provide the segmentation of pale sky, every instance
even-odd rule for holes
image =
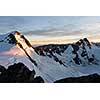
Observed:
[[[34,44],[40,44],[57,43],[67,43],[76,41],[82,38],[86,37],[90,39],[90,41],[92,41],[96,42],[96,41],[100,42],[100,17],[94,17],[90,16],[86,17],[78,16],[68,16],[70,17],[64,16],[30,16],[4,16],[0,16],[0,34],[3,34],[12,31],[16,31],[14,30],[21,32]]]

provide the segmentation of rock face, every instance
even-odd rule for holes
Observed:
[[[54,83],[100,83],[100,75],[96,74],[93,74],[91,75],[79,77],[72,77],[59,80]]]
[[[9,34],[8,37],[7,41],[8,39],[8,43],[12,44],[16,44],[17,42],[17,41],[14,35],[13,34]]]
[[[0,83],[42,83],[45,81],[39,76],[35,78],[34,75],[35,77],[35,71],[34,70],[32,71],[29,70],[25,65],[21,63],[17,63],[17,64],[12,65],[7,68],[9,69],[6,69],[2,66],[0,66],[0,73],[1,71],[0,76]]]
[[[79,65],[82,64],[82,60],[80,59],[82,58],[87,60],[88,63],[93,63],[94,59],[94,55],[92,53],[91,56],[88,54],[88,51],[91,51],[91,45],[87,38],[83,38],[85,39],[80,39],[79,41],[74,44],[72,44],[73,50],[73,54],[77,55],[75,56],[76,57],[72,59],[76,62],[75,63]],[[81,58],[80,58],[80,57],[81,57]]]

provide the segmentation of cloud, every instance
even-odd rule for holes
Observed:
[[[62,27],[50,28],[52,27],[47,28],[43,29],[45,28],[38,30],[30,31],[22,33],[24,34],[30,38],[31,40],[36,41],[49,41],[47,42],[52,41],[59,41],[57,40],[61,41],[60,40],[65,42],[65,40],[68,41],[76,41],[82,38],[85,38],[86,37],[90,39],[95,41],[95,39],[96,41],[99,36],[100,38],[100,23],[99,22],[95,23],[90,23],[78,25],[68,24],[70,25],[65,25]]]
[[[50,28],[52,27],[47,28],[43,29],[45,28],[38,30],[31,31],[25,32],[23,32],[24,35],[28,35],[33,36],[31,35],[42,36],[50,36],[48,37],[57,36],[64,36],[73,34],[74,32],[78,33],[77,32],[79,33],[79,30],[76,30],[74,26],[73,28],[73,24],[71,28],[71,25],[67,25],[62,27]]]
[[[51,36],[49,37],[56,36],[61,36],[74,35],[80,34],[84,32],[88,32],[91,31],[92,28],[87,26],[88,27],[69,27],[68,25],[60,28],[51,28],[47,29],[35,30],[33,31],[23,32],[24,35],[28,35],[32,36],[30,35],[43,36]],[[89,28],[89,29],[88,30],[88,28]]]

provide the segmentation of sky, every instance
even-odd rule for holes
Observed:
[[[58,44],[65,43],[71,43],[79,40],[79,39],[87,37],[91,41],[96,42],[100,42],[100,17],[94,16],[0,16],[0,34],[4,34],[13,31],[18,31],[22,33],[24,35],[30,40],[32,44],[43,44],[60,43]]]

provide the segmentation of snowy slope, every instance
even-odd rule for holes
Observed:
[[[3,35],[0,36],[0,65],[2,65],[6,66],[6,68],[10,65],[15,64],[13,63],[21,62],[25,64],[31,70],[35,69],[37,77],[38,75],[42,77],[45,81],[46,82],[54,82],[54,81],[69,77],[74,77],[83,76],[91,74],[96,73],[100,74],[100,47],[96,46],[95,44],[91,44],[86,38],[77,42],[77,43],[67,45],[55,46],[50,46],[38,47],[36,48],[32,46],[26,38],[25,36],[24,36],[20,33],[16,31]]]

